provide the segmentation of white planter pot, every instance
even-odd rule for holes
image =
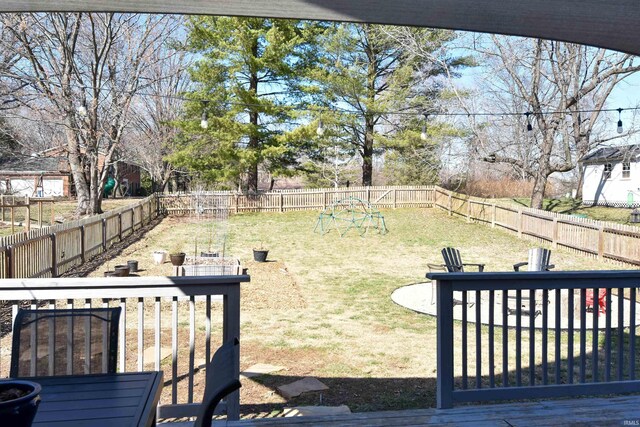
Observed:
[[[154,263],[158,265],[162,264],[166,261],[167,253],[164,251],[154,251],[152,255],[153,257]]]

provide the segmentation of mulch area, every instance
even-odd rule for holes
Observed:
[[[116,242],[104,252],[96,256],[83,264],[72,269],[61,275],[60,277],[86,277],[104,264],[115,258],[123,252],[128,247],[144,238],[147,232],[148,232],[157,226],[164,218],[159,216],[141,228],[136,230],[121,241]]]
[[[289,272],[285,264],[279,261],[268,261],[263,263],[251,261],[243,264],[251,276],[251,282],[241,285],[241,310],[278,310],[284,308],[293,309],[306,308],[306,303],[300,291],[293,274]]]

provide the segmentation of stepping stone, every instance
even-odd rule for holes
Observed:
[[[324,416],[346,414],[350,414],[351,412],[348,406],[344,405],[338,406],[302,406],[290,408],[284,408],[284,417],[305,416]]]
[[[276,366],[268,364],[255,364],[239,374],[246,378],[250,378],[275,372],[285,369],[284,367],[280,366]]]
[[[316,378],[310,377],[306,377],[302,379],[289,384],[277,387],[278,392],[284,397],[288,399],[298,396],[306,392],[327,390],[329,388]]]
[[[155,363],[155,347],[149,347],[144,350],[143,356],[145,365]],[[160,359],[161,361],[172,355],[172,351],[171,347],[160,347]]]

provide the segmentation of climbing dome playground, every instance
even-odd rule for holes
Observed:
[[[353,197],[338,200],[321,212],[315,225],[314,232],[325,234],[335,229],[339,233],[342,238],[350,229],[356,229],[361,237],[373,229],[380,234],[386,234],[388,231],[385,224],[384,217],[381,212],[373,208],[369,202]]]

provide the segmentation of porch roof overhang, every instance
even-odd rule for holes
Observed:
[[[392,0],[182,0],[178,2],[171,0],[56,0],[0,0],[0,12],[63,12],[67,11],[176,13],[267,17],[375,23],[443,28],[551,39],[601,47],[640,55],[640,3],[636,0]]]

